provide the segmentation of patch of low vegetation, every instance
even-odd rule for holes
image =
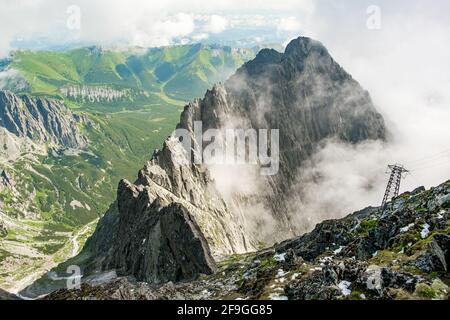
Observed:
[[[359,226],[356,231],[358,235],[367,235],[371,229],[372,230],[377,225],[378,221],[377,219],[368,218],[361,221]]]

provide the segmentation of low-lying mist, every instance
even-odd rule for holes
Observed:
[[[331,54],[370,94],[378,111],[383,115],[389,135],[387,142],[369,141],[355,145],[347,144],[334,140],[326,141],[299,171],[289,195],[290,201],[289,215],[299,233],[311,230],[317,223],[326,219],[338,218],[369,206],[380,206],[389,176],[386,172],[388,164],[403,164],[410,172],[402,180],[400,192],[412,190],[419,186],[432,187],[450,179],[450,77],[449,42],[444,40],[450,34],[448,23],[438,20],[427,20],[414,10],[404,15],[384,16],[382,28],[371,33],[363,27],[359,29],[353,28],[347,38],[343,32],[347,29],[322,29],[307,34],[319,39],[329,50]],[[227,176],[226,188],[228,192],[249,183],[241,172],[235,180]],[[263,217],[268,213],[259,207],[254,216]],[[264,234],[275,232],[266,229],[271,227],[265,225]]]

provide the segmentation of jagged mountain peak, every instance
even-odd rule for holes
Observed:
[[[280,63],[285,59],[289,57],[294,57],[299,60],[304,59],[311,54],[316,53],[322,56],[329,56],[329,53],[325,46],[320,42],[310,38],[306,37],[298,37],[298,38],[291,40],[285,49],[284,53],[278,52],[277,50],[269,48],[265,48],[260,50],[254,59],[246,63],[245,68],[251,65],[262,64]]]
[[[283,55],[283,54],[273,49],[261,49],[254,59],[244,64],[244,66],[240,69],[243,69],[247,71],[256,69],[258,65],[259,66],[270,64],[273,64],[280,63],[282,59]]]
[[[294,55],[298,57],[307,56],[313,52],[317,53],[321,55],[329,55],[328,51],[324,45],[320,42],[316,40],[312,39],[308,37],[301,37],[303,36],[297,38],[290,41],[285,50],[285,56],[292,56]]]
[[[299,194],[301,190],[291,191],[292,186],[297,182],[297,174],[305,161],[312,155],[319,144],[329,139],[336,139],[342,142],[355,144],[367,140],[386,140],[386,130],[383,118],[376,110],[367,91],[362,88],[329,54],[327,50],[320,42],[302,36],[290,42],[284,54],[270,49],[262,49],[254,60],[248,62],[223,84],[218,84],[206,92],[204,98],[191,103],[183,110],[178,127],[193,131],[194,121],[201,121],[203,129],[242,126],[257,129],[278,129],[280,137],[280,171],[269,179],[254,177],[263,186],[258,196],[266,197],[266,201],[259,198],[258,203],[265,203],[265,209],[272,212],[277,222],[285,225],[273,228],[277,230],[296,229],[289,221],[289,217],[298,214],[289,209],[295,201],[289,194]],[[241,208],[245,213],[250,208]]]
[[[307,37],[300,37],[291,41],[286,47],[284,54],[272,49],[262,49],[254,59],[244,64],[227,83],[237,82],[235,78],[245,76],[249,84],[260,82],[262,77],[264,82],[268,78],[273,82],[280,81],[297,80],[300,78],[306,78],[313,83],[320,77],[326,82],[338,82],[353,81],[351,75],[344,70],[332,57],[326,47],[320,42]],[[356,81],[352,84],[359,86]]]

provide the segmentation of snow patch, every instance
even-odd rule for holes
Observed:
[[[341,291],[344,296],[347,296],[351,294],[351,289],[350,291],[349,286],[352,284],[348,281],[341,281],[338,285]]]
[[[285,276],[286,274],[286,272],[284,270],[280,269],[279,269],[276,276],[277,278],[281,278]]]
[[[400,232],[403,233],[408,231],[416,224],[412,223],[404,227],[400,228]]]
[[[211,293],[206,289],[204,289],[201,293],[204,298],[207,298],[211,296]]]
[[[313,267],[315,268],[310,268],[310,271],[322,271],[322,268],[320,267]]]
[[[382,280],[381,271],[382,269],[378,266],[374,265],[370,265],[365,271],[368,277],[367,276],[366,284],[367,288],[371,290],[375,290],[379,291],[382,290]]]
[[[339,248],[333,251],[335,253],[333,254],[337,254],[341,253],[341,251],[346,247],[344,246],[340,246]]]
[[[424,239],[427,237],[430,231],[430,229],[429,231],[430,225],[426,223],[423,226],[423,228],[421,232],[421,238]]]
[[[275,293],[273,293],[269,295],[269,299],[272,300],[288,300],[288,298],[287,297],[283,295],[279,295]]]
[[[280,254],[275,254],[273,258],[277,261],[280,262],[284,262],[285,260],[286,253],[278,253]]]

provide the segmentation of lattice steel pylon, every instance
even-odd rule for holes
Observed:
[[[398,196],[400,187],[401,180],[404,174],[410,172],[403,167],[403,166],[399,164],[394,164],[396,165],[389,165],[388,167],[388,171],[385,173],[390,173],[390,175],[389,179],[383,199],[382,203],[381,208],[384,208],[386,204],[389,200]]]

